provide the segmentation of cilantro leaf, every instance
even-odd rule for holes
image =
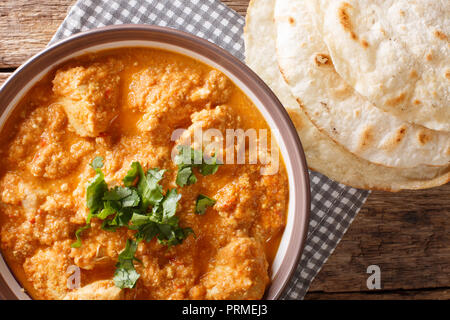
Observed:
[[[102,224],[102,228],[103,230],[115,232],[118,228],[123,227],[129,227],[129,223],[134,212],[128,209],[124,208],[122,209],[116,212],[116,213],[113,219],[108,219],[104,220]]]
[[[193,184],[197,182],[197,178],[193,172],[193,169],[195,160],[199,161],[198,157],[202,155],[197,152],[196,154],[193,149],[188,146],[178,146],[178,154],[175,156],[174,161],[178,166],[178,170],[176,180],[177,185],[182,186],[189,185]],[[200,163],[202,162],[202,158],[200,158]]]
[[[163,199],[162,186],[158,184],[162,179],[165,170],[153,169],[148,170],[146,175],[145,175],[141,165],[137,163],[137,169],[139,173],[139,181],[137,186],[137,190],[141,197],[141,208],[144,212],[148,209],[149,205],[153,206],[159,202]]]
[[[176,211],[178,202],[181,198],[181,194],[178,194],[176,189],[171,189],[173,190],[168,191],[162,203],[163,213],[163,221],[166,221],[170,219],[175,216]]]
[[[128,262],[128,264],[124,267],[117,268],[114,274],[114,278],[113,278],[115,286],[121,288],[121,289],[126,288],[132,289],[135,288],[137,282],[140,277],[140,274],[134,269],[134,265],[132,269]]]
[[[174,227],[170,225],[166,224],[158,225],[159,233],[157,237],[159,243],[165,245],[169,247],[180,244],[187,238],[189,234],[194,233],[191,228],[186,228]]]
[[[104,179],[104,175],[102,171],[97,168],[95,177],[90,181],[87,187],[86,196],[87,206],[90,210],[91,214],[95,214],[97,211],[103,207],[103,203],[102,199],[104,194],[108,189],[108,187]]]
[[[219,165],[217,162],[217,157],[214,155],[208,159],[203,163],[199,166],[199,172],[204,176],[215,174],[218,171]]]
[[[119,254],[118,261],[116,265],[116,269],[113,280],[116,286],[122,289],[127,288],[133,289],[136,285],[137,281],[140,277],[139,273],[135,269],[133,261],[138,259],[135,256],[137,248],[138,243],[128,238],[125,249]]]
[[[127,175],[123,178],[123,182],[126,187],[129,187],[133,185],[139,175],[139,167],[141,167],[139,162],[133,162],[130,169],[127,173]]]
[[[96,157],[95,157],[91,164],[90,164],[92,168],[96,170],[97,169],[101,169],[103,166],[103,159],[104,161],[103,157],[99,156],[98,156]]]
[[[156,183],[162,180],[164,174],[166,170],[160,170],[157,168],[155,169],[149,169],[147,172],[147,177],[151,177],[147,179],[153,179]]]
[[[191,234],[195,234],[191,228],[183,228],[179,227],[178,223],[178,219],[174,219],[170,224],[164,224],[153,222],[150,217],[146,216],[141,216],[144,218],[140,218],[134,217],[132,219],[133,223],[140,224],[136,237],[137,240],[144,240],[147,242],[151,241],[152,239],[156,237],[159,243],[170,247],[174,245],[180,244]]]
[[[138,206],[140,202],[140,198],[139,195],[136,190],[132,190],[131,194],[128,196],[122,199],[122,207],[125,208],[132,207],[136,207]]]
[[[91,227],[90,224],[86,224],[86,225],[79,228],[77,230],[75,234],[77,240],[73,243],[71,245],[72,248],[80,248],[82,244],[81,237],[81,233],[86,230],[90,228]]]
[[[141,240],[150,241],[156,237],[160,243],[169,247],[175,245],[182,243],[193,230],[189,228],[181,228],[179,225],[179,218],[176,216],[177,204],[181,197],[177,192],[176,188],[167,192],[160,204],[157,205],[152,208],[152,212],[148,215],[143,215],[136,213],[134,213],[131,219],[131,224],[139,229],[136,235],[136,239]]]
[[[216,202],[215,200],[204,195],[200,194],[197,198],[196,203],[195,213],[201,215],[205,214],[207,208],[214,205]]]
[[[138,231],[135,235],[135,236],[138,241],[145,240],[146,242],[150,242],[153,238],[157,236],[159,232],[158,224],[150,220],[148,216],[138,215],[139,216],[147,219],[136,218],[134,215],[132,219],[132,224],[139,225],[138,230]]]
[[[114,206],[115,203],[111,201],[106,201],[104,204],[104,208],[97,214],[94,216],[97,218],[104,220],[110,216],[115,214],[118,210],[117,207]]]
[[[139,195],[135,189],[134,188],[124,187],[115,187],[115,188],[108,191],[104,193],[103,200],[110,201],[120,201],[122,207],[135,207],[139,205],[140,199]]]
[[[121,200],[125,198],[130,195],[131,195],[132,191],[132,189],[131,188],[123,187],[117,187],[105,192],[103,198],[103,200],[111,200],[116,201]]]
[[[103,167],[103,157],[95,157],[91,164],[92,168],[96,171],[96,174],[92,180],[88,184],[86,191],[86,197],[87,207],[90,209],[86,220],[86,225],[78,229],[75,234],[77,240],[70,246],[73,248],[78,248],[82,246],[81,237],[81,233],[85,230],[90,228],[90,220],[98,211],[102,209],[103,205],[102,199],[104,193],[108,190],[108,186],[104,180],[104,175],[100,168]]]
[[[133,225],[138,227],[152,222],[151,217],[147,215],[137,214],[139,213],[133,213],[133,215],[131,219],[131,222]]]
[[[177,174],[176,182],[177,184],[178,185],[182,187],[186,185],[190,185],[196,183],[197,179],[193,172],[192,167],[190,166],[187,166],[180,168]]]
[[[182,186],[189,185],[193,184],[197,182],[197,178],[193,172],[193,168],[198,168],[199,172],[204,176],[215,174],[218,170],[219,164],[215,155],[207,159],[204,158],[202,151],[193,149],[187,146],[178,146],[179,153],[175,157],[174,161],[178,168],[177,176],[176,181],[177,185]]]
[[[199,155],[198,153],[194,154],[195,150],[190,147],[186,145],[181,145],[177,147],[178,153],[175,157],[174,160],[175,164],[180,165],[190,165],[194,164],[195,157],[197,154],[197,162],[201,162],[201,158],[199,161],[198,157]]]

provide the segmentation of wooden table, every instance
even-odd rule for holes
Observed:
[[[391,298],[438,299],[450,299],[450,184],[442,187],[424,191],[393,193],[373,192],[333,254],[312,284],[306,299],[387,299]],[[28,58],[45,47],[75,0],[1,0],[0,5],[0,84]],[[368,265],[379,265],[381,269],[382,290],[370,291],[366,288],[367,270]],[[223,1],[244,16],[248,4],[248,0]]]

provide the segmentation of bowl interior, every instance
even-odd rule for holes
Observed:
[[[265,299],[277,299],[297,264],[306,235],[309,212],[309,186],[307,169],[303,152],[295,130],[283,108],[268,87],[248,68],[223,50],[198,38],[170,29],[169,33],[180,33],[173,37],[165,37],[157,27],[145,27],[145,29],[154,29],[152,34],[143,32],[145,36],[140,35],[135,39],[129,40],[131,30],[122,33],[114,38],[107,32],[92,31],[74,36],[72,40],[66,40],[44,51],[31,59],[15,73],[11,79],[7,81],[0,91],[0,101],[8,101],[0,107],[1,114],[0,123],[0,130],[15,107],[28,90],[56,66],[68,60],[90,52],[123,47],[146,47],[167,50],[188,56],[220,70],[226,75],[246,94],[259,110],[269,125],[281,151],[289,181],[289,199],[287,223],[275,258],[271,267],[271,284],[265,295]],[[23,292],[0,254],[0,271],[4,280],[20,300],[29,298],[27,294]],[[111,29],[118,31],[122,30],[116,27]],[[210,49],[205,51],[205,45]]]

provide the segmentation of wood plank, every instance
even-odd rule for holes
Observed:
[[[0,86],[2,85],[11,74],[12,73],[0,73]]]
[[[312,284],[310,291],[334,292],[367,291],[366,280],[369,275],[366,272],[368,265],[378,265],[381,269],[381,279],[382,289],[389,290],[450,287],[450,184],[437,188],[421,191],[408,191],[397,193],[374,192],[370,197],[338,246]]]
[[[69,7],[75,1],[71,0],[48,0],[44,1],[36,0],[1,0],[0,5],[0,68],[16,68],[30,57],[44,48],[51,38],[55,31],[66,15]]]
[[[76,2],[73,0],[49,0],[45,1],[37,0],[2,0],[0,4],[0,68],[16,68],[29,58],[44,48],[50,40],[58,27],[64,19],[69,9]],[[248,0],[237,1],[235,0],[231,1],[222,1],[231,7],[241,14],[245,14],[248,3]]]
[[[247,8],[250,1],[251,0],[222,0],[222,2],[243,16],[247,15],[246,14]]]

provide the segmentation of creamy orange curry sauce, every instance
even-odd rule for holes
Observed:
[[[10,117],[1,133],[0,196],[1,250],[10,267],[27,292],[35,299],[261,299],[269,282],[269,270],[285,225],[289,192],[286,172],[282,162],[276,175],[260,175],[261,164],[222,164],[215,174],[204,176],[197,173],[198,182],[182,187],[176,185],[177,167],[171,159],[171,152],[178,142],[170,140],[174,129],[185,128],[188,135],[196,128],[214,128],[224,132],[229,128],[269,129],[264,119],[249,99],[221,72],[188,57],[166,51],[141,48],[124,48],[87,55],[59,66],[30,90]],[[82,246],[72,249],[76,230],[84,225],[89,211],[86,204],[86,185],[96,175],[90,163],[97,155],[104,158],[103,172],[108,186],[120,186],[133,161],[139,161],[144,169],[155,168],[167,169],[161,182],[164,190],[176,188],[181,195],[176,211],[180,226],[192,228],[195,234],[187,236],[182,243],[169,248],[155,239],[149,242],[141,241],[138,245],[134,265],[140,276],[134,289],[121,289],[115,286],[113,279],[119,254],[136,231],[120,228],[114,232],[103,230],[99,219],[92,219],[91,228],[81,234]],[[195,212],[196,198],[200,193],[217,200],[202,216]],[[72,266],[79,267],[81,281],[78,290],[67,287],[74,270]]]

